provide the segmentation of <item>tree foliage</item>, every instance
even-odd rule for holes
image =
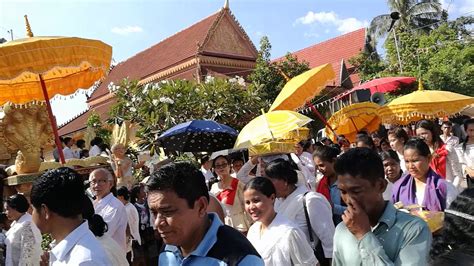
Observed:
[[[94,111],[93,111],[91,115],[88,118],[86,123],[87,127],[91,127],[94,131],[96,136],[101,138],[103,139],[105,143],[110,143],[111,135],[111,131],[106,128],[106,124],[104,126],[99,115]]]
[[[109,88],[117,95],[117,103],[111,108],[111,119],[115,121],[127,120],[139,124],[138,136],[143,140],[142,148],[150,148],[158,136],[168,129],[177,124],[196,119],[210,119],[230,126],[239,130],[258,114],[263,106],[259,91],[253,86],[247,86],[243,78],[237,77],[228,80],[215,78],[208,76],[205,82],[199,83],[193,81],[183,80],[165,81],[140,85],[135,81],[125,79],[118,85],[111,84]]]
[[[453,21],[444,22],[428,33],[419,33],[404,27],[395,28],[402,67],[401,70],[393,35],[385,43],[385,58],[381,59],[364,52],[349,61],[358,68],[362,80],[369,80],[376,77],[393,76],[413,76],[421,79],[427,89],[447,90],[467,95],[474,95],[474,63],[474,48],[472,36],[472,31],[469,27],[474,21],[474,17],[461,17]]]
[[[249,80],[253,82],[254,86],[262,90],[262,97],[268,107],[271,105],[281,90],[287,82],[286,77],[291,78],[309,70],[309,64],[306,62],[301,62],[293,55],[289,53],[281,60],[274,62],[271,61],[271,45],[268,37],[265,36],[260,39],[260,47],[256,63],[256,67],[252,74],[249,76]]]
[[[428,0],[424,1],[408,0],[387,0],[390,12],[398,12],[399,18],[395,25],[404,28],[413,30],[417,33],[427,33],[436,27],[438,22],[446,20],[448,14],[443,10],[439,0]],[[372,19],[369,28],[369,34],[373,43],[374,47],[377,40],[387,35],[393,20],[390,14],[383,14]]]

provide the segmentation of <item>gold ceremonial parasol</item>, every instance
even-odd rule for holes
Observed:
[[[474,97],[467,96],[460,94],[447,91],[433,90],[424,90],[422,85],[420,85],[418,90],[409,94],[399,97],[380,109],[380,116],[383,123],[398,124],[406,124],[423,119],[431,119],[454,115],[464,110],[465,108],[474,103]]]
[[[311,121],[312,119],[293,111],[275,111],[271,112],[265,113],[255,118],[251,121],[242,129],[237,138],[234,149],[248,148],[251,146],[257,145],[269,140],[275,140],[284,136],[291,131],[302,127]]]
[[[269,111],[280,110],[290,110],[294,111],[303,106],[310,100],[314,98],[318,94],[325,88],[327,82],[335,78],[335,75],[333,70],[331,64],[326,64],[314,68],[303,73],[289,80],[276,98],[269,110]]]
[[[335,113],[329,118],[328,123],[338,135],[343,135],[351,142],[355,141],[357,133],[362,130],[366,130],[370,132],[376,131],[379,127],[381,123],[381,120],[378,114],[380,106],[371,102],[363,102],[361,103],[356,103],[345,107]],[[330,129],[326,126],[326,135],[336,142],[336,137]]]
[[[49,99],[57,94],[66,95],[73,93],[80,88],[88,88],[104,76],[110,65],[112,53],[112,47],[100,41],[70,37],[33,37],[29,23],[25,15],[28,38],[8,42],[0,45],[0,105],[9,102],[17,104],[22,104],[32,101],[46,101],[48,113],[53,129],[56,145],[59,151],[62,164],[64,159],[55,121],[51,109]]]

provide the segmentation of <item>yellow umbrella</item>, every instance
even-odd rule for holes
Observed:
[[[447,91],[431,90],[424,90],[421,85],[418,90],[404,96],[395,99],[387,105],[380,109],[380,117],[384,123],[399,124],[406,124],[423,119],[432,119],[457,114],[470,105],[474,103],[474,97],[467,96],[460,94]]]
[[[312,120],[312,119],[293,111],[273,111],[261,115],[255,118],[251,121],[242,129],[237,138],[234,149],[246,148],[263,143],[264,141],[277,139],[283,137],[289,132],[304,126]]]
[[[312,99],[324,89],[327,82],[335,78],[335,75],[333,70],[331,64],[326,64],[314,68],[295,77],[288,81],[275,100],[269,110],[269,111],[280,110],[295,110],[305,105],[308,101]]]
[[[59,149],[61,160],[64,164],[63,156],[55,122],[49,101],[50,97],[58,94],[67,95],[73,93],[80,88],[88,88],[103,76],[110,67],[112,47],[100,41],[68,37],[33,37],[28,21],[25,15],[28,38],[12,41],[0,45],[0,105],[8,102],[22,104],[32,101],[46,101],[48,112],[55,136],[56,144]]]
[[[364,102],[360,103],[356,103],[345,107],[333,114],[327,122],[338,135],[343,135],[351,142],[355,141],[357,133],[362,130],[366,130],[370,132],[376,131],[379,127],[381,123],[381,120],[378,114],[380,106],[371,102]],[[330,129],[326,127],[326,133],[334,142],[337,138]]]

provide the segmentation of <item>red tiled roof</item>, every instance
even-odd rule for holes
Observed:
[[[110,100],[93,109],[94,110],[90,109],[86,111],[69,121],[65,124],[58,128],[58,132],[60,136],[67,135],[81,130],[87,127],[86,124],[88,119],[93,112],[94,111],[99,115],[102,121],[106,120],[109,116],[110,107],[115,102]]]
[[[340,85],[341,64],[342,58],[346,66],[349,71],[351,79],[354,85],[358,84],[360,80],[358,75],[350,69],[354,67],[347,61],[352,57],[356,56],[359,52],[363,51],[366,43],[366,32],[365,28],[364,28],[324,41],[292,53],[294,55],[301,61],[305,61],[308,62],[311,68],[328,63],[331,63],[335,72],[336,76],[335,82],[329,83],[332,85]],[[278,61],[283,59],[283,57],[275,60],[273,61]]]
[[[102,96],[109,93],[107,86],[112,82],[117,83],[122,79],[128,77],[134,79],[141,79],[145,77],[183,61],[195,55],[198,50],[198,42],[202,45],[210,29],[222,11],[220,11],[167,38],[155,45],[143,51],[116,65],[99,87],[90,97],[89,102]]]

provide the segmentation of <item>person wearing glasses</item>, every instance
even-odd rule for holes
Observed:
[[[225,156],[220,155],[213,160],[213,168],[218,177],[218,181],[211,186],[210,193],[216,197],[223,206],[225,214],[225,224],[234,228],[243,233],[247,232],[251,224],[249,216],[245,212],[243,194],[244,184],[239,179],[231,177],[231,161]]]
[[[452,123],[449,121],[444,121],[441,127],[442,133],[440,136],[441,140],[448,146],[454,147],[459,144],[459,138],[453,135],[452,132]]]
[[[126,236],[126,231],[128,220],[126,210],[123,204],[113,195],[111,191],[114,181],[112,174],[107,170],[102,167],[91,172],[89,178],[90,183],[93,193],[96,197],[94,204],[95,213],[100,215],[108,225],[108,230],[107,234],[120,245],[125,253],[127,249]]]

